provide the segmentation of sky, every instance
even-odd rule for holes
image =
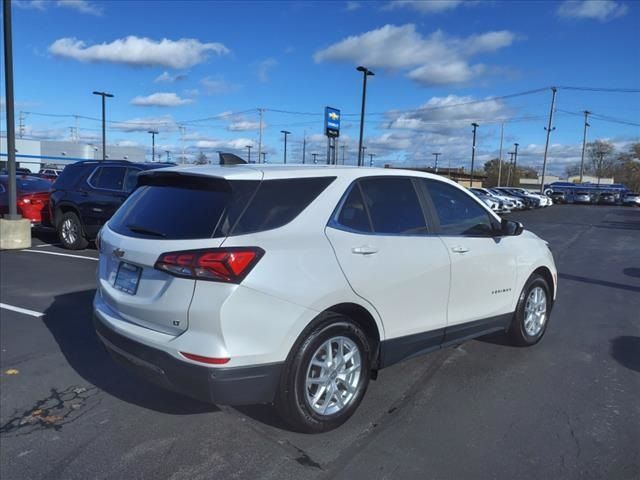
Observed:
[[[150,151],[150,129],[158,130],[155,149],[176,161],[184,151],[189,161],[202,152],[215,162],[217,150],[235,152],[246,157],[249,144],[255,161],[259,140],[260,110],[263,123],[263,150],[269,163],[283,162],[283,130],[288,130],[288,162],[301,162],[304,138],[307,163],[313,152],[326,159],[326,140],[323,129],[325,105],[342,110],[339,160],[351,165],[356,162],[363,75],[355,69],[362,64],[376,74],[368,77],[364,141],[367,164],[403,166],[433,166],[435,152],[441,153],[439,165],[470,168],[473,122],[478,123],[476,159],[479,164],[499,155],[502,129],[504,160],[519,142],[518,164],[541,168],[553,87],[558,87],[549,152],[549,172],[563,173],[565,166],[580,159],[585,110],[591,111],[588,140],[607,139],[621,151],[640,138],[640,2],[619,0],[563,1],[324,1],[280,2],[13,0],[14,85],[17,123],[21,123],[24,138],[71,139],[86,143],[100,142],[100,100],[92,91],[107,91],[115,96],[107,100],[107,144],[140,145]]]

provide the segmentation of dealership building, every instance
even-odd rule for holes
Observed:
[[[35,173],[45,166],[63,167],[68,164],[82,160],[102,160],[102,143],[93,144],[68,141],[34,140],[16,138],[16,145],[15,150],[17,166],[21,168],[27,168]],[[143,147],[106,145],[106,158],[112,160],[127,160],[135,162],[142,162],[147,161]],[[0,140],[0,168],[5,168],[7,161],[7,144],[6,137],[2,136]]]

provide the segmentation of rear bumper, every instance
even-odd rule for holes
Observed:
[[[244,367],[226,368],[215,368],[196,365],[187,362],[183,362],[163,351],[144,345],[116,332],[94,314],[93,319],[96,332],[108,351],[116,361],[151,382],[165,388],[205,402],[226,405],[233,405],[271,403],[274,399],[283,363],[277,363]]]

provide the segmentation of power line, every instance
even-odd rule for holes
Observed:
[[[566,90],[589,91],[597,92],[620,93],[640,93],[640,89],[617,88],[595,87],[587,87],[565,86],[559,86],[555,88]]]
[[[629,120],[617,118],[599,114],[593,113],[595,112],[590,112],[590,116],[596,119],[602,120],[608,122],[640,127],[640,123],[637,123]],[[575,112],[559,109],[556,111],[576,116],[583,116],[585,112]]]

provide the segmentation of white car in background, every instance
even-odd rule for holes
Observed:
[[[509,212],[523,207],[523,203],[520,201],[521,207],[518,207],[518,203],[515,198],[495,194],[488,189],[484,188],[470,188],[474,193],[481,194],[485,195],[494,200],[501,202],[502,208],[504,212]]]
[[[94,302],[94,324],[100,339],[114,358],[161,386],[211,403],[232,404],[274,403],[284,419],[298,431],[319,432],[337,427],[353,414],[378,370],[403,360],[494,331],[505,331],[515,345],[535,345],[544,335],[556,296],[557,272],[548,244],[516,222],[501,219],[468,191],[444,177],[417,172],[373,168],[255,165],[175,167],[147,171],[139,175],[137,188],[102,229],[98,238],[98,284]]]

